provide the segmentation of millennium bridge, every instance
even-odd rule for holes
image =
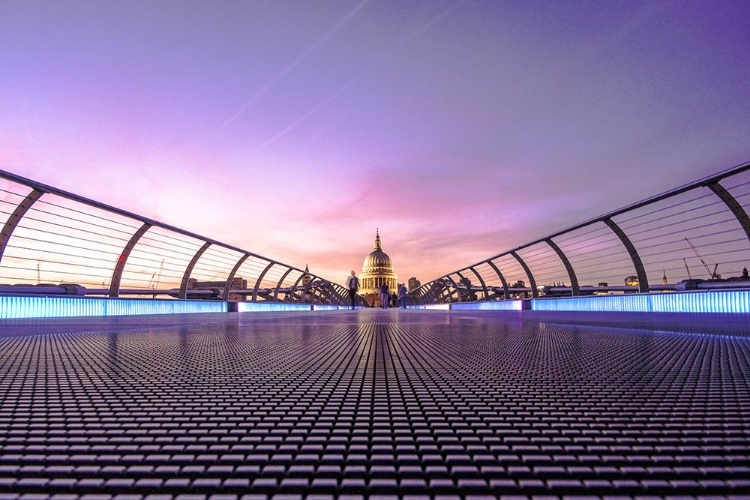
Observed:
[[[385,499],[464,500],[495,499],[750,499],[750,281],[745,270],[750,257],[750,167],[747,163],[450,272],[410,293],[408,309],[372,310],[360,299],[355,311],[342,284],[242,249],[6,172],[0,172],[0,491],[0,500],[272,500]]]

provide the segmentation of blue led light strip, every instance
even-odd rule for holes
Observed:
[[[189,301],[146,299],[75,298],[69,297],[0,296],[0,319],[23,318],[43,318],[93,316],[99,317],[108,316],[159,314],[199,313],[220,313],[227,312],[227,303],[218,301]]]

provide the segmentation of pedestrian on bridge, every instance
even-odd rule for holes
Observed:
[[[349,295],[351,303],[351,309],[355,309],[355,300],[359,287],[359,281],[356,275],[354,270],[352,270],[350,275],[347,281],[347,285],[349,290]]]
[[[406,308],[406,300],[407,290],[405,285],[404,284],[400,284],[398,288],[398,302],[401,308]]]
[[[381,308],[387,310],[390,298],[389,286],[385,282],[380,286],[379,291],[381,303]]]

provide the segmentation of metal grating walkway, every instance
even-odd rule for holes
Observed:
[[[750,337],[706,334],[563,323],[559,318],[508,313],[475,313],[367,310],[356,312],[209,315],[57,321],[19,321],[0,324],[0,498],[122,500],[152,499],[277,500],[347,498],[479,499],[505,497],[750,498]]]

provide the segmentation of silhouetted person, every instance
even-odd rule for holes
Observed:
[[[380,286],[379,291],[381,303],[381,308],[387,309],[390,297],[389,287],[385,282]]]
[[[407,290],[404,284],[401,284],[398,289],[398,296],[399,304],[401,308],[406,308],[406,300]]]
[[[742,277],[746,279],[749,278],[748,271],[746,267],[744,267],[742,273]]]
[[[351,308],[355,310],[355,300],[359,287],[359,282],[357,276],[355,275],[355,271],[352,270],[350,275],[347,281],[347,285],[349,290],[349,295],[351,303]]]

